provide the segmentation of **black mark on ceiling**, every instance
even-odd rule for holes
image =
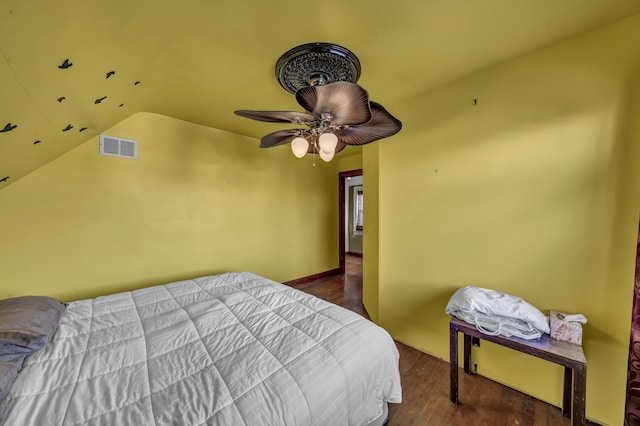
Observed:
[[[70,124],[69,124],[61,131],[63,131],[65,132],[70,130],[74,127]]]
[[[5,133],[3,132],[8,132],[13,130],[18,126],[16,125],[12,125],[10,122],[5,125],[5,126],[0,132]]]
[[[66,97],[62,96],[64,97],[60,97],[56,100],[60,103],[62,103],[65,99],[66,101]]]
[[[3,177],[5,178],[0,179],[0,182],[6,182],[10,177],[8,176]]]
[[[107,79],[114,75],[115,73],[115,71],[109,71],[108,73],[107,71],[106,77]]]
[[[87,127],[83,127],[79,129],[79,132],[82,132],[88,129]]]
[[[142,82],[139,81],[137,81],[133,84],[137,86],[138,85]]]
[[[121,103],[119,106],[120,108],[124,106],[124,103]]]
[[[473,105],[477,105],[477,99],[473,99]]]
[[[107,97],[108,96],[104,96],[101,98],[96,99],[94,103],[97,104],[99,104],[103,102]]]
[[[32,143],[35,145],[39,144],[42,142],[39,140],[37,140]]]
[[[70,59],[65,59],[63,63],[57,67],[60,69],[67,69],[74,65],[68,60]]]

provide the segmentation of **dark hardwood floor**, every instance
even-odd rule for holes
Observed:
[[[424,425],[445,426],[459,425],[470,426],[530,425],[535,426],[550,426],[571,425],[570,419],[563,417],[560,408],[556,407],[478,375],[467,375],[460,371],[460,404],[456,406],[449,400],[449,363],[416,350],[399,342],[396,342],[400,355],[400,367],[403,395],[403,402],[399,404],[390,404],[388,426],[420,426]],[[295,286],[298,289],[356,312],[369,318],[362,304],[362,258],[347,255],[346,274],[323,278]]]

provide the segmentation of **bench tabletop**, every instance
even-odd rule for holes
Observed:
[[[466,335],[472,336],[504,346],[528,354],[567,366],[573,366],[577,364],[582,364],[586,365],[586,359],[581,345],[571,343],[550,338],[549,334],[544,334],[538,339],[532,340],[528,340],[515,337],[506,337],[501,335],[493,336],[481,332],[473,325],[465,322],[455,317],[451,317],[450,325],[452,330],[460,331]]]

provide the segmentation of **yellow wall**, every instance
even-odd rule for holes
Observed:
[[[342,172],[355,170],[362,169],[362,149],[359,147],[348,147],[333,161],[337,161],[338,171]]]
[[[363,217],[366,222],[366,230],[363,234],[363,303],[371,319],[378,323],[379,319],[379,233],[380,229],[379,214],[380,203],[379,194],[379,143],[374,143],[363,148],[363,187],[367,189],[364,201]]]
[[[197,276],[228,271],[248,270],[279,281],[285,281],[336,268],[338,263],[337,218],[337,165],[319,161],[315,168],[310,157],[298,161],[286,148],[261,150],[253,139],[155,114],[137,113],[103,134],[139,141],[139,159],[133,160],[99,155],[98,137],[94,138],[13,184],[0,192],[0,297],[28,294],[46,294],[69,300],[87,297]]]
[[[443,311],[454,290],[465,285],[488,287],[520,296],[544,311],[553,309],[585,314],[589,321],[584,330],[584,349],[588,361],[587,416],[607,424],[622,425],[634,271],[635,246],[640,206],[640,43],[640,15],[513,60],[407,100],[395,113],[403,119],[404,128],[395,138],[377,144],[379,169],[379,244],[365,235],[365,282],[365,288],[375,288],[375,267],[379,265],[379,320],[398,340],[448,360],[448,318]],[[557,405],[561,405],[562,368],[485,342],[476,352],[479,373]],[[364,153],[368,202],[373,192],[366,161],[376,148],[365,148]],[[368,226],[371,209],[366,205]],[[369,256],[378,249],[379,259]],[[374,298],[364,300],[374,306]]]

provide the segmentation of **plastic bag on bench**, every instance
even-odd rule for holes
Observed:
[[[475,326],[480,331],[486,334],[493,335],[513,336],[529,340],[541,337],[542,333],[549,333],[549,327],[547,319],[541,311],[520,298],[493,290],[468,286],[459,289],[453,294],[446,307],[445,312]]]

